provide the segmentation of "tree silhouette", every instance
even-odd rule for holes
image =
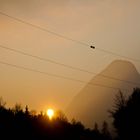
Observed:
[[[104,121],[102,126],[102,130],[101,130],[103,137],[104,140],[108,140],[111,139],[111,136],[109,131],[108,124],[106,121]]]
[[[98,134],[99,130],[98,125],[95,121],[94,128],[94,132],[95,130]]]
[[[118,135],[118,139],[125,140],[140,139],[140,128],[139,130],[140,124],[140,90],[139,88],[135,88],[133,91],[132,95],[128,96],[130,97],[126,99],[121,92],[119,95],[119,96],[116,97],[115,104],[115,108],[110,112],[112,117],[114,118],[113,124],[116,129]]]
[[[24,110],[23,110],[20,104],[16,104],[13,109],[8,108],[8,110],[5,105],[5,103],[1,98],[0,103],[0,139],[7,140],[11,139],[18,140],[23,140],[27,139],[32,140],[30,139],[37,140],[74,140],[72,139],[81,140],[93,140],[91,139],[100,140],[104,140],[103,134],[98,130],[97,123],[95,129],[97,130],[86,129],[82,123],[78,121],[74,120],[70,123],[65,115],[62,111],[59,111],[56,116],[51,120],[50,121],[47,115],[41,111],[40,114],[32,113],[26,105]]]
[[[6,103],[3,99],[4,98],[0,97],[0,107],[3,107],[1,108],[5,107]]]

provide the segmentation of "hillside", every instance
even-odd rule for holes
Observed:
[[[94,77],[93,77],[89,83],[92,83],[96,85],[94,86],[90,85],[92,84],[87,84],[81,91],[81,92],[76,95],[68,107],[66,111],[66,113],[69,118],[70,119],[75,118],[76,120],[80,120],[85,125],[88,127],[93,127],[95,122],[96,122],[100,124],[105,120],[110,120],[108,110],[112,110],[113,100],[115,96],[119,91],[119,88],[123,93],[127,96],[131,93],[133,88],[138,87],[139,87],[139,85],[134,83],[140,83],[140,76],[135,67],[131,62],[121,60],[117,60],[112,62],[109,66],[100,73]],[[108,86],[107,87],[99,86],[95,84],[98,84],[106,86]],[[113,87],[118,88],[118,90],[108,87]],[[124,82],[124,81],[128,81],[129,82]]]

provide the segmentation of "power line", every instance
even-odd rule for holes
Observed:
[[[140,60],[138,59],[133,58],[122,55],[114,52],[103,49],[99,48],[95,48],[99,51],[103,51],[101,52],[109,53],[109,54],[121,57],[132,60],[133,61],[140,62]]]
[[[23,23],[34,27],[47,32],[55,35],[59,37],[63,38],[67,40],[73,41],[77,43],[80,43],[82,45],[89,46],[88,44],[77,40],[72,39],[57,33],[51,31],[34,24],[30,23],[20,19],[9,15],[2,12],[0,12],[0,14],[6,16],[15,20]],[[77,70],[88,73],[92,74],[96,74],[98,73],[95,73],[88,71],[87,70],[78,68],[71,66],[60,63],[57,62],[49,59],[44,58],[30,54],[17,50],[13,49],[3,46],[1,46],[1,48],[4,47],[2,48],[8,49],[15,52],[25,55],[36,58],[37,59],[50,62],[56,64],[69,68]],[[131,60],[140,62],[140,60],[135,59],[121,55],[110,51],[104,49],[96,48],[97,50],[112,54],[113,55],[115,55],[129,59],[131,59]],[[138,84],[140,83],[131,82],[133,81],[128,81],[112,77],[107,76],[102,74],[98,74],[100,75],[106,78],[109,78],[114,80],[118,80],[120,81],[129,83],[134,84]],[[95,48],[94,46],[90,46],[91,48]]]
[[[56,36],[64,39],[67,40],[80,44],[84,46],[90,46],[90,48],[95,49],[95,46],[89,45],[89,44],[75,39],[68,37],[66,37],[66,36],[52,31],[38,25],[36,25],[32,23],[28,22],[18,18],[5,13],[0,11],[0,14],[7,17],[17,21],[21,23],[23,23],[27,25],[31,26],[40,30],[47,32]],[[140,62],[140,60],[138,59],[132,58],[122,55],[118,53],[113,52],[105,49],[100,48],[96,48],[97,50],[102,52],[107,53],[112,55],[121,57],[129,59],[133,61]]]
[[[52,31],[42,27],[38,25],[33,24],[25,21],[21,19],[17,18],[13,16],[11,16],[0,11],[0,14],[12,19],[13,19],[21,23],[23,23],[27,25],[31,26],[38,29],[49,33],[61,38],[74,42],[85,46],[89,46],[89,44],[88,44],[84,42],[83,42],[70,38],[58,33]]]
[[[9,63],[2,61],[0,61],[0,65],[1,64],[12,67],[24,70],[32,72],[41,73],[39,74],[47,75],[53,77],[59,78],[67,80],[69,80],[77,82],[89,84],[89,85],[103,87],[112,89],[119,90],[121,89],[119,88],[110,86],[94,83],[93,85],[93,83],[80,80],[72,78],[59,75],[49,73],[34,69],[21,66],[14,64]],[[123,90],[127,90],[128,89],[124,89],[120,88]]]
[[[121,79],[109,76],[102,74],[100,74],[93,72],[83,69],[69,65],[64,64],[53,60],[41,57],[36,55],[30,54],[26,52],[21,51],[16,49],[11,48],[1,45],[0,44],[0,48],[6,49],[6,50],[21,54],[27,56],[37,59],[43,61],[51,63],[65,67],[70,69],[79,71],[84,72],[90,74],[99,75],[105,78],[106,78],[119,81],[124,82],[135,85],[140,85],[140,83],[138,83],[134,82]]]

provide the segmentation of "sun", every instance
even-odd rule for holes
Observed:
[[[47,110],[47,115],[51,121],[52,117],[53,119],[54,114],[54,110],[50,108],[50,109]]]

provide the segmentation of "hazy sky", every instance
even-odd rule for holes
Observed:
[[[0,12],[3,12],[9,15],[26,21],[63,35],[86,43],[90,45],[95,45],[97,48],[109,50],[132,58],[139,59],[140,45],[140,0],[0,0]],[[104,69],[111,62],[116,59],[124,59],[110,54],[90,49],[90,47],[81,45],[58,37],[30,26],[19,22],[2,15],[0,15],[0,45],[16,49],[65,64],[84,69],[98,73]],[[85,84],[40,74],[9,67],[2,64],[0,64],[0,94],[8,104],[13,106],[16,103],[20,103],[24,105],[28,104],[31,109],[43,110],[49,106],[63,110],[77,93],[85,86]],[[22,55],[11,52],[4,49],[0,48],[0,60],[6,62],[50,73],[82,80],[88,82],[94,75],[69,69],[64,67],[41,61]],[[133,62],[139,71],[140,71],[140,62]]]

